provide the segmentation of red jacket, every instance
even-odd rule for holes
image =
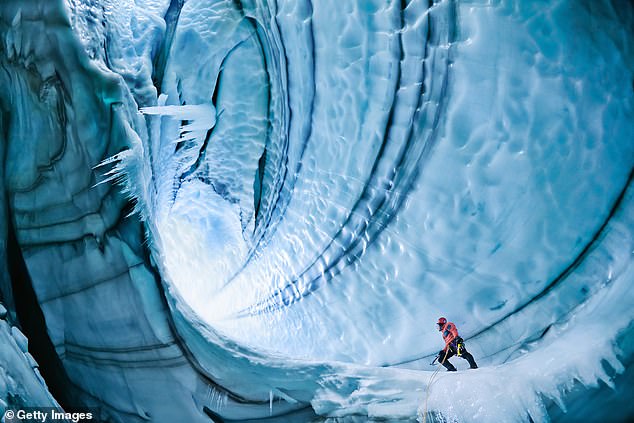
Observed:
[[[443,338],[445,342],[445,346],[444,350],[446,350],[447,346],[459,336],[457,328],[454,323],[450,322],[447,322],[441,329],[441,333]]]

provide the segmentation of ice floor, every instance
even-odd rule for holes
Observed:
[[[631,382],[634,260],[633,166],[634,162],[634,7],[614,1],[381,1],[52,0],[6,1],[0,7],[0,80],[8,92],[0,102],[0,175],[6,189],[1,195],[0,263],[19,256],[46,321],[46,330],[75,396],[115,421],[377,421],[470,422],[574,421],[579,415],[598,421],[627,421],[634,413],[626,404],[634,389]],[[433,374],[432,360],[443,344],[434,324],[440,315],[456,323],[481,368],[467,371],[466,361],[451,359],[461,372]],[[29,315],[12,301],[15,271],[0,277],[0,298],[19,319]]]

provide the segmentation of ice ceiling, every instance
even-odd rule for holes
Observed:
[[[0,177],[4,184],[0,222],[1,299],[28,336],[51,346],[34,352],[51,391],[64,407],[97,406],[104,421],[264,421],[277,422],[397,420],[420,420],[426,398],[433,421],[573,421],[581,415],[606,419],[632,416],[632,322],[634,318],[634,192],[631,186],[634,158],[634,9],[629,2],[591,1],[179,0],[4,0],[0,6],[0,75]],[[432,359],[443,343],[433,323],[442,314],[456,323],[481,369],[442,376],[427,392]],[[18,395],[26,405],[42,404],[29,390],[0,386],[0,395]]]

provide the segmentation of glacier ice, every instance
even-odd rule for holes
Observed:
[[[7,309],[0,303],[0,337],[2,348],[0,348],[0,414],[4,415],[6,410],[15,407],[37,406],[42,407],[60,407],[47,388],[45,382],[38,370],[39,365],[28,351],[28,341],[22,332],[15,326],[11,326],[7,320]]]
[[[356,421],[379,420],[490,421],[602,420],[626,421],[634,415],[626,400],[632,395],[633,260],[634,68],[632,4],[613,1],[504,1],[254,0],[4,0],[0,6],[0,80],[6,91],[0,100],[0,177],[4,185],[0,215],[0,261],[9,270],[0,275],[0,293],[9,318],[27,328],[37,323],[23,304],[24,284],[31,286],[58,364],[46,381],[72,393],[60,403],[65,407],[92,406],[108,421]],[[442,343],[433,323],[440,314],[455,321],[481,369],[442,375],[430,387],[430,362]],[[34,371],[0,375],[0,409],[22,384],[32,393],[20,396],[33,404],[57,404]],[[4,338],[1,363],[20,363],[20,337]]]

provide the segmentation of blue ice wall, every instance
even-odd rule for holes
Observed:
[[[480,421],[572,420],[583,414],[618,421],[632,412],[622,405],[631,394],[631,349],[627,343],[632,321],[632,167],[634,163],[632,6],[608,1],[318,1],[161,1],[5,1],[0,8],[0,77],[8,93],[0,100],[3,192],[0,237],[15,236],[46,323],[46,330],[77,397],[115,421],[209,421],[345,419]],[[443,345],[434,323],[441,314],[456,323],[481,369],[444,375],[432,384],[432,358]],[[2,298],[14,315],[10,277],[2,278]],[[461,371],[467,362],[452,359]]]

